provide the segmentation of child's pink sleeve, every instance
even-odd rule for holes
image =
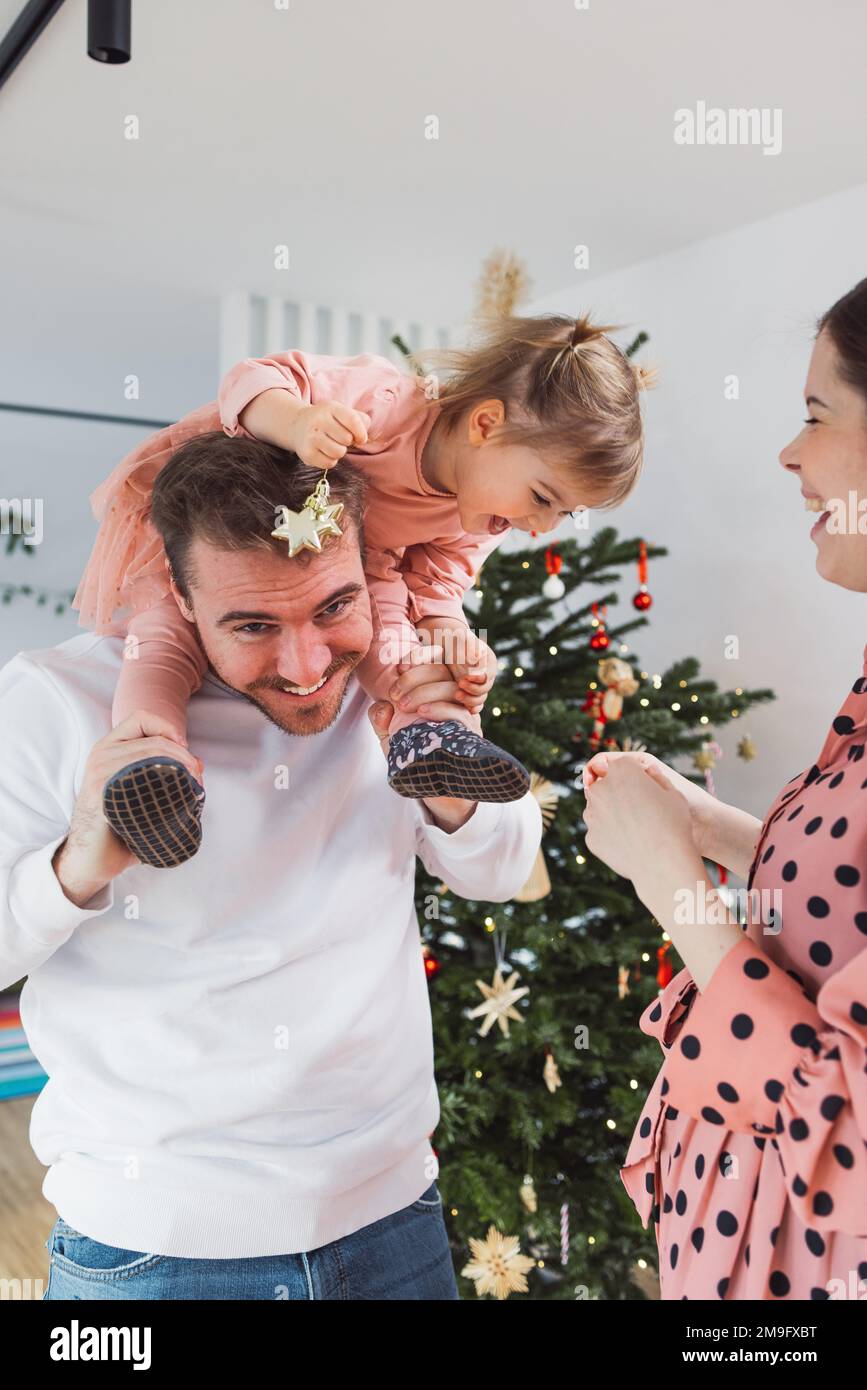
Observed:
[[[670,1049],[665,1068],[669,1104],[726,1131],[764,1133],[777,1148],[792,1208],[805,1227],[867,1235],[867,948],[823,984],[814,1005],[794,979],[745,936],[724,956],[703,992],[697,993]]]
[[[463,608],[463,600],[484,560],[502,542],[503,534],[482,539],[468,536],[447,543],[429,542],[407,546],[401,565],[401,571],[409,596],[409,615],[414,622],[426,617],[446,616],[461,619],[469,625],[469,618]]]
[[[218,399],[223,430],[230,436],[251,436],[239,422],[239,416],[253,399],[266,390],[280,388],[288,390],[306,405],[324,400],[335,400],[371,416],[369,435],[373,438],[388,431],[388,418],[410,392],[418,391],[417,380],[383,357],[371,354],[340,358],[292,350],[261,359],[247,358],[231,368],[221,381]]]

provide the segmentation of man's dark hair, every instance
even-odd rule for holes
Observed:
[[[299,512],[323,475],[322,469],[308,467],[294,453],[261,441],[215,431],[195,436],[180,447],[155,478],[149,520],[162,538],[177,589],[188,599],[190,582],[189,547],[196,537],[228,551],[265,548],[287,555],[287,543],[270,536],[280,520],[278,509],[283,505]],[[345,504],[339,523],[345,533],[348,521],[355,527],[363,564],[365,559],[363,524],[365,489],[364,477],[344,459],[327,471],[332,501]],[[307,565],[316,553],[303,548],[292,560]],[[336,536],[323,538],[323,551],[341,542]]]

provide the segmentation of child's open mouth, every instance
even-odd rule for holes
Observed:
[[[492,534],[498,534],[510,528],[510,523],[506,518],[499,516],[492,516],[489,523],[489,532]]]

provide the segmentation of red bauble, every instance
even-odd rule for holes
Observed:
[[[634,596],[632,600],[633,606],[640,611],[646,611],[652,604],[653,600],[646,588],[642,587]]]
[[[594,650],[604,650],[608,648],[610,644],[610,639],[606,631],[602,627],[594,632],[589,641],[590,648]]]

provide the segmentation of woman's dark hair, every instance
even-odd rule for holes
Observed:
[[[834,304],[818,321],[817,332],[827,331],[840,359],[840,374],[845,381],[861,393],[867,406],[867,278],[864,278]]]

